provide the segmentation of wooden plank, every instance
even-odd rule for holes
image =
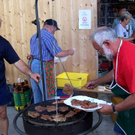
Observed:
[[[59,46],[64,50],[72,48],[76,48],[75,54],[71,57],[65,62],[63,63],[64,67],[59,62],[56,66],[57,74],[65,72],[64,68],[65,68],[67,72],[89,73],[89,80],[96,78],[98,73],[98,63],[97,54],[90,43],[89,40],[90,35],[97,26],[97,0],[55,0],[52,4],[52,0],[41,0],[38,2],[39,16],[40,25],[41,29],[44,21],[49,18],[53,18],[57,21],[59,26],[61,30],[56,32],[55,36],[58,41]],[[30,22],[36,19],[35,12],[35,0],[0,0],[0,16],[3,21],[2,27],[0,32],[2,36],[9,40],[13,47],[16,51],[22,60],[23,59],[28,64],[27,56],[30,52],[30,46],[29,42],[31,37],[36,31],[36,26]],[[92,14],[92,19],[91,17],[92,25],[92,29],[88,30],[79,30],[78,26],[79,22],[78,23],[79,17],[79,9],[90,9]],[[13,66],[6,64],[6,75],[10,84],[16,81],[18,77],[25,79],[30,79],[21,73]]]

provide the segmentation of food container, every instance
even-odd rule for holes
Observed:
[[[66,82],[67,83],[68,83],[72,85],[72,86],[77,88],[80,89],[87,83],[88,74],[86,73],[78,73],[68,72],[64,72],[60,74],[56,77],[57,79],[57,86],[60,87],[64,87]]]

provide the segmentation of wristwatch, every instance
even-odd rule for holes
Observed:
[[[31,76],[32,72],[30,72],[29,71],[28,75],[31,79]]]
[[[113,113],[118,113],[115,109],[115,105],[113,103],[112,106]]]

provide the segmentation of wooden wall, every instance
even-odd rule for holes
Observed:
[[[41,29],[44,21],[49,18],[53,18],[58,21],[58,25],[61,30],[56,32],[55,36],[56,36],[59,45],[63,50],[72,48],[76,48],[75,54],[71,57],[65,62],[63,64],[67,72],[89,73],[89,80],[97,77],[98,64],[97,55],[96,51],[93,48],[89,41],[89,38],[92,32],[97,26],[97,0],[54,0],[52,3],[52,0],[38,0],[39,17]],[[22,60],[23,59],[28,64],[27,56],[30,52],[29,42],[30,38],[36,31],[36,26],[31,23],[31,21],[35,20],[35,0],[0,0],[0,16],[3,21],[1,29],[0,34],[8,40],[9,40],[13,47],[16,51]],[[78,14],[80,9],[91,9],[92,19],[92,30],[78,30],[78,21],[79,19]],[[7,82],[11,84],[15,82],[19,77],[24,79],[28,79],[28,77],[19,72],[14,66],[6,63],[6,72]],[[57,74],[64,72],[62,65],[60,63],[56,65]]]

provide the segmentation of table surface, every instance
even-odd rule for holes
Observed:
[[[86,92],[97,93],[110,94],[114,94],[110,91],[108,91],[104,89],[104,86],[99,86],[94,89],[87,89],[85,86],[80,89],[76,88],[73,88],[78,91],[82,91]],[[63,87],[58,87],[61,89],[63,89]]]
[[[108,91],[104,89],[104,86],[99,86],[94,89],[88,89],[85,87],[80,88],[82,89],[77,89],[81,91],[94,92],[99,93],[110,94],[114,94],[110,91]]]

